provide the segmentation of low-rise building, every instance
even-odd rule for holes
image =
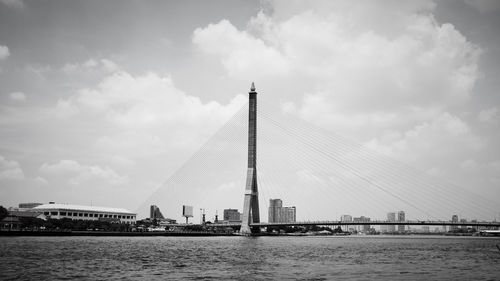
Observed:
[[[55,203],[51,204],[45,204],[37,206],[31,209],[32,211],[41,213],[46,216],[44,217],[56,219],[69,218],[75,220],[96,220],[111,221],[125,223],[135,223],[137,214],[121,208],[102,207],[66,204],[58,204]]]

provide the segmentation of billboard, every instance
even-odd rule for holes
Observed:
[[[189,217],[193,217],[193,207],[191,206],[183,205],[183,212],[182,216],[187,218]]]

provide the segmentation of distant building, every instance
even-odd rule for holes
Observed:
[[[458,223],[459,219],[458,220],[458,215],[453,215],[452,218],[451,222],[452,221],[454,223]],[[449,229],[453,231],[458,229],[458,226],[457,225],[452,225],[450,228],[452,229]]]
[[[387,214],[387,221],[390,222],[396,222],[396,213],[394,212],[390,212],[388,213]],[[395,232],[396,230],[396,226],[394,225],[387,225],[387,231],[390,232]]]
[[[407,221],[405,219],[405,212],[403,211],[399,211],[398,214],[398,222],[403,222]],[[398,232],[405,232],[405,225],[398,225]]]
[[[296,207],[294,206],[290,207],[282,207],[281,212],[281,222],[296,222]]]
[[[366,223],[371,221],[372,220],[368,217],[362,216],[358,217],[354,217],[353,219],[353,223]],[[365,224],[363,225],[358,225],[356,230],[358,231],[362,231],[366,233],[370,231],[370,226],[369,224]]]
[[[461,225],[461,227],[460,228],[464,230],[468,229],[467,228],[467,225]],[[460,219],[460,222],[463,223],[467,223],[467,219]]]
[[[75,220],[96,220],[111,221],[125,223],[135,223],[137,214],[121,208],[98,207],[94,206],[89,206],[65,204],[59,204],[52,203],[40,205],[32,209],[35,212],[43,213],[45,217],[49,217],[55,219],[69,218]]]
[[[269,223],[279,222],[280,220],[280,211],[282,207],[282,200],[280,199],[270,199],[269,203],[268,220]]]
[[[241,213],[237,210],[239,209],[224,209],[223,214],[223,219],[224,221],[233,222],[240,222],[241,220]]]
[[[342,223],[343,222],[352,222],[352,216],[350,215],[342,215],[340,219]],[[349,225],[342,225],[342,227],[341,227],[343,231],[348,231],[349,229]]]
[[[159,208],[155,205],[151,205],[150,208],[150,219],[164,219],[164,217]]]
[[[269,205],[268,218],[269,223],[290,222],[296,222],[296,207],[292,206],[293,207],[283,207],[283,204],[281,199],[270,199]]]

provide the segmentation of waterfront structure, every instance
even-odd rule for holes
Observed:
[[[150,219],[158,219],[156,220],[164,219],[164,217],[160,210],[158,206],[154,205],[151,205],[150,208]]]
[[[291,222],[295,222],[296,220],[296,208],[295,206],[289,207],[283,207],[283,204],[281,199],[270,199],[269,205],[268,220],[271,223],[283,222],[286,223]]]
[[[390,212],[388,213],[387,214],[387,221],[390,222],[396,222],[396,213],[394,212]],[[387,231],[390,232],[395,232],[396,230],[396,226],[394,225],[387,225]]]
[[[241,213],[237,210],[239,209],[224,209],[223,214],[223,220],[229,222],[240,222],[241,220]]]
[[[121,208],[102,207],[66,204],[60,204],[52,203],[50,204],[45,204],[37,206],[31,209],[32,211],[41,213],[48,218],[57,219],[68,218],[74,220],[81,220],[108,221],[124,223],[135,223],[137,214]]]
[[[405,222],[405,212],[403,211],[399,211],[398,214],[398,222]],[[398,232],[405,232],[405,225],[398,225]]]
[[[257,128],[257,94],[253,81],[251,87],[249,94],[249,124],[248,131],[248,163],[247,176],[244,199],[243,213],[240,233],[246,235],[260,232],[260,227],[250,227],[250,223],[260,223],[260,218],[258,197],[257,174],[256,162]]]

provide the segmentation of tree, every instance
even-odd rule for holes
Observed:
[[[9,213],[7,209],[2,206],[0,206],[0,220],[3,220]]]

